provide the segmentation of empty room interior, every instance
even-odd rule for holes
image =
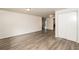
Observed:
[[[0,8],[0,50],[79,50],[79,9],[77,8]]]

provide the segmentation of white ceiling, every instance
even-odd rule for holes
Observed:
[[[55,14],[55,11],[58,10],[65,9],[63,8],[31,8],[31,11],[29,12],[28,13],[25,9],[27,8],[1,8],[1,9],[10,11],[23,13],[28,14],[39,16],[43,17],[47,17],[51,14]]]

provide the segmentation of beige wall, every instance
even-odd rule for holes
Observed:
[[[40,31],[42,26],[42,22],[41,17],[30,15],[18,13],[5,11],[0,10],[0,40],[2,38],[11,37],[9,36],[14,36],[22,34],[31,33],[31,32]]]
[[[78,10],[78,15],[77,26],[77,40],[79,44],[79,7]]]
[[[53,17],[49,18],[47,18],[47,27],[49,30],[53,30]]]

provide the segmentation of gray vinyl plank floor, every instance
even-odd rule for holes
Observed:
[[[36,32],[30,33],[29,34],[25,34],[17,36],[7,38],[1,39],[0,40],[0,50],[79,50],[79,43],[78,43],[68,40],[60,38],[55,38],[55,35],[53,31],[48,31],[46,32],[40,31]]]

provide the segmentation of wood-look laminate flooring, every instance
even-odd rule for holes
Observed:
[[[55,38],[54,33],[53,31],[48,31],[46,32],[40,31],[36,32],[35,32],[27,34],[16,36],[3,39],[0,39],[0,50],[79,50],[79,43],[78,43],[64,39],[59,38]]]

